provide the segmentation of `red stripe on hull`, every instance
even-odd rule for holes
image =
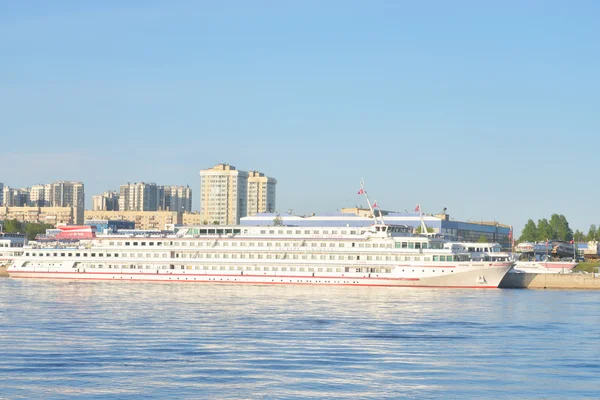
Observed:
[[[198,283],[203,283],[240,284],[271,285],[275,284],[284,285],[309,285],[332,286],[357,286],[390,287],[407,287],[430,288],[464,288],[497,289],[497,286],[439,286],[417,285],[388,285],[366,284],[352,284],[344,283],[334,284],[328,283],[298,282],[281,282],[231,281],[177,280],[177,282]],[[128,282],[140,281],[141,282],[154,282],[158,283],[167,282],[174,282],[171,280],[135,279],[84,278],[54,277],[26,277],[22,276],[17,279],[57,279],[79,281],[89,281],[94,280]]]

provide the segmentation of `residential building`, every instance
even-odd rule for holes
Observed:
[[[262,173],[257,171],[250,171],[248,175],[247,202],[247,215],[250,216],[260,213],[272,213],[276,211],[276,188],[277,180],[266,176]]]
[[[14,207],[24,207],[28,205],[30,201],[30,193],[28,188],[17,189],[7,186],[3,186],[3,206]]]
[[[29,205],[32,206],[38,206],[43,207],[52,206],[53,194],[52,188],[52,184],[39,184],[32,186],[29,190],[30,194]]]
[[[247,215],[247,203],[248,173],[244,171],[239,171],[235,167],[228,164],[219,164],[211,168],[200,171],[201,182],[200,187],[200,210],[201,218],[211,224],[218,224],[225,225],[238,224],[241,218]]]
[[[197,225],[201,225],[205,224],[205,221],[207,224],[207,221],[202,220],[202,215],[199,213],[184,213],[182,217],[182,224],[184,225],[188,225],[192,226]]]
[[[85,211],[85,221],[94,220],[118,220],[133,221],[135,225],[135,229],[150,230],[164,230],[167,226],[171,226],[182,223],[182,213],[173,211],[126,211],[121,210],[117,211]]]
[[[120,186],[119,207],[119,211],[157,211],[159,208],[159,187],[154,183],[149,183],[142,182],[138,183],[129,183]]]
[[[93,211],[119,211],[119,203],[120,195],[115,191],[107,191],[99,195],[93,196]]]
[[[4,184],[0,182],[0,206],[4,205]]]
[[[64,181],[57,181],[50,184],[51,196],[51,207],[74,207],[74,212],[75,224],[83,224],[84,217],[85,203],[84,185],[82,182]]]
[[[21,222],[42,223],[50,224],[55,226],[61,224],[80,224],[76,218],[76,207],[38,207],[16,206],[14,207],[4,206],[0,208],[0,220],[9,220],[14,219]]]
[[[166,211],[191,212],[192,202],[192,193],[189,186],[159,186],[159,209]]]

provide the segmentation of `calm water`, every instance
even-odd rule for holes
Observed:
[[[0,398],[126,398],[258,398],[573,398],[600,398],[600,291],[471,290],[223,285],[171,283],[31,281],[4,278],[0,280]]]

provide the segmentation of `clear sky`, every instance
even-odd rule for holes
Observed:
[[[258,170],[278,179],[278,210],[294,209],[296,213],[326,212],[366,202],[357,194],[360,178],[383,209],[411,210],[420,202],[424,212],[438,212],[445,206],[453,219],[466,220],[493,220],[514,225],[517,233],[528,219],[549,218],[552,213],[564,213],[573,228],[587,231],[590,223],[598,223],[600,139],[600,2],[594,1],[270,1],[211,2],[189,1],[0,1],[0,182],[17,188],[57,180],[82,180],[86,186],[86,205],[91,208],[91,196],[129,182],[144,181],[162,184],[187,184],[198,194],[199,170],[224,161],[244,170]]]

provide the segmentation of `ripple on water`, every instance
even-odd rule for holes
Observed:
[[[0,398],[232,398],[343,398],[580,398],[597,394],[595,379],[600,369],[598,338],[595,327],[600,326],[600,318],[595,309],[600,296],[594,292],[429,290],[425,289],[188,285],[118,282],[65,282],[0,279],[0,371]]]

